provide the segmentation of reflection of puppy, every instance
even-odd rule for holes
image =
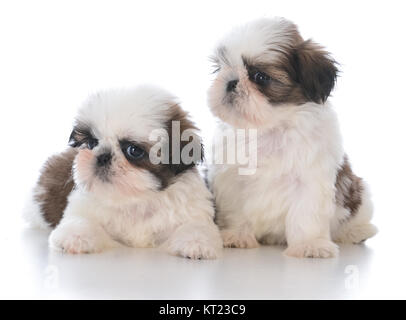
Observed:
[[[175,98],[159,89],[148,87],[141,87],[134,90],[104,92],[92,97],[80,110],[70,140],[71,147],[63,153],[50,158],[44,168],[36,187],[30,208],[38,210],[29,212],[29,218],[38,225],[55,228],[51,233],[49,241],[51,247],[71,253],[98,252],[115,245],[113,239],[134,247],[164,246],[170,253],[192,258],[215,258],[219,255],[222,245],[220,234],[213,220],[214,212],[210,194],[194,165],[202,158],[202,147],[194,126],[186,114],[179,106]],[[158,131],[158,142],[152,143],[150,139]],[[169,162],[159,163],[155,160],[161,156]],[[190,159],[179,153],[187,149]],[[160,146],[155,154],[153,158],[153,148]],[[188,140],[183,137],[185,133],[189,133]],[[163,130],[168,135],[161,135]]]
[[[336,115],[329,104],[325,103],[335,83],[337,70],[333,59],[318,45],[310,40],[304,41],[293,23],[280,18],[258,20],[234,31],[220,43],[215,53],[214,60],[218,74],[209,92],[209,104],[213,113],[225,122],[220,127],[217,136],[223,136],[226,129],[257,128],[258,144],[258,166],[254,175],[238,176],[237,165],[228,164],[212,166],[209,172],[209,180],[216,199],[217,214],[216,219],[221,229],[225,246],[240,247],[256,247],[259,242],[266,244],[288,243],[287,255],[299,257],[332,257],[338,253],[337,246],[331,241],[358,243],[374,235],[377,229],[370,223],[372,207],[366,186],[362,180],[353,174],[347,158],[343,151]]]

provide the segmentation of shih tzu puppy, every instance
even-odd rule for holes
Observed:
[[[215,197],[216,221],[220,227],[225,247],[252,248],[261,244],[287,244],[286,255],[297,257],[335,257],[339,251],[336,243],[359,243],[373,236],[378,231],[370,222],[372,215],[372,206],[366,183],[352,172],[348,159],[343,150],[336,114],[327,100],[336,82],[337,70],[336,63],[323,48],[311,40],[304,40],[293,23],[281,18],[257,20],[233,31],[220,42],[213,57],[217,75],[209,91],[208,103],[214,115],[222,120],[215,135],[214,147],[219,144],[218,139],[238,130],[256,130],[256,149],[257,163],[255,172],[250,175],[238,174],[238,163],[233,164],[216,162],[209,167],[208,180]]]
[[[93,96],[81,107],[69,140],[70,147],[64,152],[50,158],[45,165],[34,191],[30,208],[26,213],[27,218],[36,225],[53,229],[49,238],[50,247],[69,253],[86,253],[99,252],[121,243],[133,247],[163,247],[172,254],[195,259],[205,258],[212,259],[218,257],[222,249],[221,236],[215,223],[212,197],[195,165],[203,158],[201,141],[195,126],[180,106],[176,98],[164,91],[153,87],[144,86],[133,89],[105,91]]]

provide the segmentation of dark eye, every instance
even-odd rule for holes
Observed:
[[[96,145],[97,147],[98,141],[98,140],[94,138],[90,137],[89,137],[87,141],[87,146],[91,151]]]
[[[271,80],[271,77],[267,74],[263,72],[259,71],[258,71],[253,74],[252,79],[254,82],[261,86],[264,86],[269,84]]]
[[[221,67],[219,66],[213,66],[213,70],[212,73],[214,74],[218,73],[221,69]]]
[[[145,152],[143,149],[137,146],[131,144],[127,146],[125,150],[126,157],[132,160],[136,160],[141,158],[144,156]]]

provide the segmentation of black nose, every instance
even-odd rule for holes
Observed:
[[[228,82],[227,85],[227,89],[226,87],[227,92],[229,92],[234,91],[237,85],[238,81],[239,80],[232,80]]]
[[[103,167],[101,166],[106,166],[110,164],[111,162],[112,157],[111,153],[106,153],[99,155],[97,158],[97,165]]]

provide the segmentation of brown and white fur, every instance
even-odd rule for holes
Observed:
[[[25,215],[35,225],[53,230],[49,238],[50,247],[70,253],[87,253],[98,252],[116,246],[117,242],[134,247],[162,247],[172,254],[197,259],[218,257],[223,249],[219,231],[213,220],[214,212],[211,195],[195,166],[202,158],[202,144],[195,127],[174,97],[163,90],[147,86],[132,89],[114,90],[99,93],[91,97],[80,109],[70,139],[70,149],[50,158],[45,165],[34,191],[31,203]],[[149,156],[150,149],[157,143],[150,140],[150,134],[155,130],[165,130],[169,137],[170,162],[154,164]],[[193,162],[185,163],[182,157],[179,162],[173,161],[173,143],[178,143],[180,152],[189,142],[195,145]],[[179,136],[173,137],[171,129],[175,122],[179,124],[180,134],[189,129],[193,131],[192,141],[177,140]]]
[[[324,49],[311,40],[304,41],[294,24],[281,18],[256,20],[234,30],[220,42],[213,57],[217,75],[209,91],[208,102],[213,113],[223,121],[219,126],[215,137],[223,136],[225,131],[241,129],[257,129],[257,167],[254,175],[238,175],[239,164],[214,164],[209,167],[208,180],[215,197],[216,221],[220,227],[225,247],[252,248],[262,244],[287,244],[286,255],[297,257],[335,257],[339,247],[333,242],[350,243],[359,243],[376,234],[376,229],[370,222],[372,215],[372,205],[366,184],[353,173],[343,149],[336,115],[327,99],[335,84],[337,71],[336,63]]]

